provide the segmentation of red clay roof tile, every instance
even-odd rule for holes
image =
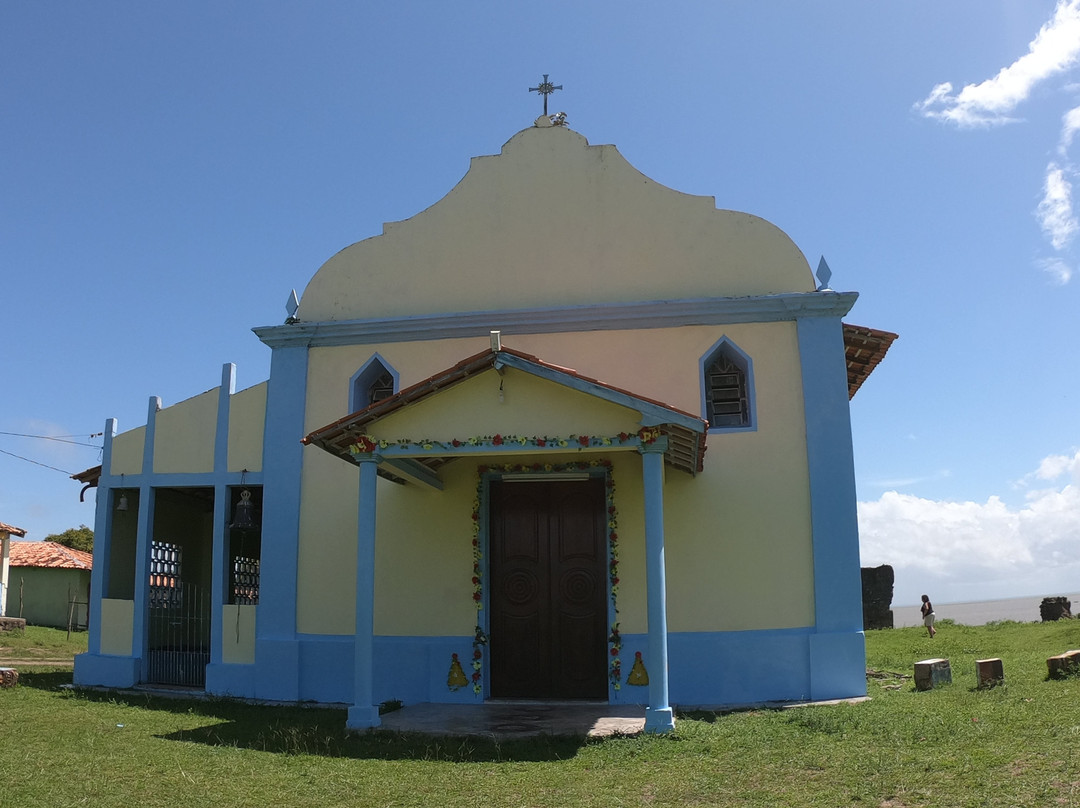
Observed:
[[[12,541],[10,547],[10,567],[21,567],[58,568],[88,570],[92,569],[92,554],[82,551],[73,549],[52,541]]]

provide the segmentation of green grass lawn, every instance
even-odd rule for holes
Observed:
[[[504,743],[375,733],[347,737],[344,711],[127,697],[63,690],[71,673],[24,668],[18,688],[0,691],[0,806],[320,806],[629,806],[648,805],[948,807],[977,806],[1080,806],[1080,679],[1047,680],[1045,657],[1080,646],[1080,620],[1049,624],[943,625],[934,641],[916,628],[867,633],[870,702],[852,705],[680,716],[673,737],[549,738]],[[910,678],[913,662],[935,655],[951,659],[953,684],[928,692],[915,692]],[[1004,659],[1006,685],[986,691],[976,690],[974,659],[993,656]]]
[[[74,655],[87,651],[87,634],[83,632],[72,632],[69,637],[67,631],[35,626],[28,626],[22,631],[0,631],[0,660],[18,661],[24,663],[46,660],[53,662],[57,660],[72,660]]]

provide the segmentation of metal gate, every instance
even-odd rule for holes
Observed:
[[[201,587],[181,580],[182,548],[174,544],[156,541],[152,543],[148,619],[148,651],[146,681],[150,683],[205,688],[205,670],[210,658],[210,597]]]

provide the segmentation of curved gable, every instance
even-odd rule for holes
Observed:
[[[473,157],[469,172],[442,200],[406,221],[385,224],[383,234],[350,246],[331,258],[313,277],[302,298],[299,317],[310,322],[488,310],[702,297],[735,297],[815,290],[812,274],[804,256],[781,230],[758,216],[716,209],[714,198],[684,194],[654,182],[631,166],[613,145],[590,146],[584,137],[564,127],[532,128],[517,133],[496,156]]]

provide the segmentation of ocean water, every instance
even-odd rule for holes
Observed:
[[[1010,620],[1024,622],[1037,622],[1041,620],[1039,608],[1044,595],[988,601],[953,603],[941,603],[933,601],[937,620],[950,619],[959,624],[972,625],[982,625],[993,621]],[[894,626],[898,628],[923,625],[919,605],[893,607]],[[1057,593],[1045,597],[1054,597],[1065,596],[1072,604],[1073,615],[1080,613],[1080,594]]]

